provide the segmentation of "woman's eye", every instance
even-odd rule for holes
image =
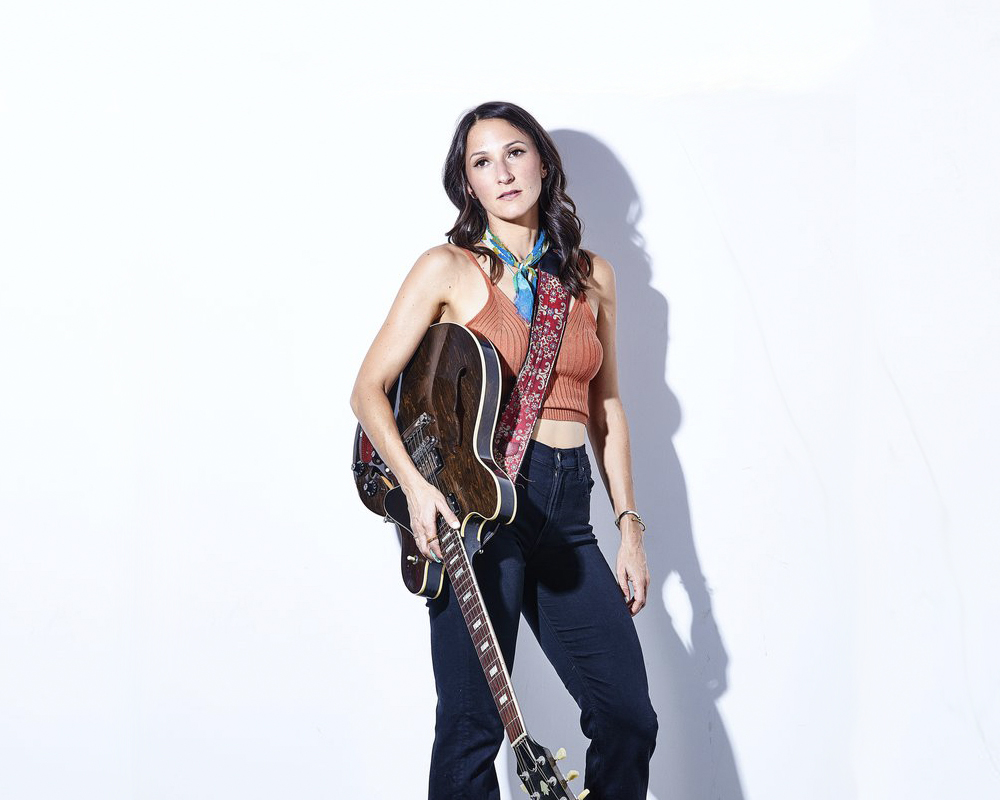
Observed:
[[[473,166],[475,167],[479,167],[486,163],[486,159],[480,159],[475,162]]]
[[[516,148],[512,150],[507,154],[511,156],[523,154],[525,151],[521,149]]]

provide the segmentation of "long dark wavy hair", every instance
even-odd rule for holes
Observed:
[[[580,297],[585,279],[592,274],[592,257],[581,248],[582,224],[576,212],[575,204],[565,191],[566,179],[560,156],[550,136],[529,113],[515,104],[504,102],[488,102],[480,105],[465,114],[458,123],[446,159],[443,171],[443,183],[449,198],[459,211],[455,224],[447,233],[448,241],[453,244],[487,256],[491,263],[491,279],[495,284],[503,274],[504,265],[497,255],[480,243],[488,224],[487,214],[480,202],[468,194],[465,167],[467,136],[475,122],[490,119],[503,119],[532,139],[547,170],[539,199],[539,223],[560,259],[558,278],[574,297]]]

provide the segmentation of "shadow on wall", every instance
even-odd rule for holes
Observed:
[[[743,793],[730,742],[715,703],[726,690],[727,656],[713,617],[710,597],[695,550],[684,475],[671,439],[680,425],[680,404],[664,380],[668,334],[668,303],[651,285],[651,261],[637,227],[641,213],[640,199],[630,176],[610,149],[589,134],[561,129],[552,133],[565,165],[570,193],[585,224],[584,246],[608,259],[616,267],[618,295],[618,350],[621,391],[630,422],[636,500],[650,530],[645,541],[652,581],[648,605],[635,619],[644,650],[652,702],[660,720],[657,746],[651,765],[649,793],[659,800],[742,800]],[[552,750],[564,745],[569,754],[563,770],[582,769],[587,741],[579,730],[578,710],[531,636],[528,626],[522,624],[514,674],[515,687],[532,736]],[[690,649],[678,632],[662,598],[666,581],[676,572],[692,605]],[[613,566],[617,548],[617,534],[599,484],[594,493],[594,521],[605,555]],[[511,798],[520,796],[520,782],[510,768]]]

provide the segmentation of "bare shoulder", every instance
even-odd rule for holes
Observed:
[[[591,256],[593,268],[590,276],[587,281],[586,287],[588,294],[596,298],[602,305],[607,301],[613,299],[615,294],[615,272],[611,263],[600,255],[588,250],[587,253]]]
[[[401,294],[415,298],[414,302],[420,304],[428,302],[433,304],[433,321],[463,321],[473,316],[475,312],[485,301],[481,278],[476,276],[480,270],[468,252],[453,244],[440,244],[426,250],[417,259],[403,283]]]
[[[468,256],[464,255],[462,249],[449,243],[444,243],[432,247],[422,253],[415,262],[410,273],[419,279],[435,281],[440,284],[452,284],[458,279],[469,262]]]

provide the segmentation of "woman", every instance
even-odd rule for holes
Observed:
[[[428,558],[441,559],[435,524],[439,514],[454,528],[459,524],[442,494],[419,474],[399,438],[386,393],[434,321],[461,323],[495,343],[506,380],[518,373],[527,349],[535,275],[542,255],[558,266],[558,277],[572,296],[562,347],[517,480],[517,517],[499,530],[475,559],[477,578],[508,667],[512,667],[519,617],[523,615],[581,710],[581,726],[589,740],[585,782],[594,800],[644,800],[657,724],[649,699],[642,654],[631,618],[645,606],[649,578],[643,544],[644,528],[633,498],[628,427],[618,388],[615,342],[615,275],[609,262],[580,248],[582,226],[566,193],[561,160],[550,137],[526,111],[509,103],[485,103],[465,115],[457,127],[445,164],[444,186],[460,213],[448,241],[423,253],[409,272],[359,371],[351,400],[354,413],[405,492],[417,548]],[[498,800],[499,790],[493,763],[503,739],[503,729],[459,607],[447,586],[439,597],[428,602],[438,705],[430,778],[430,800]],[[590,523],[591,470],[583,441],[587,432],[622,533],[614,574],[602,557]]]

